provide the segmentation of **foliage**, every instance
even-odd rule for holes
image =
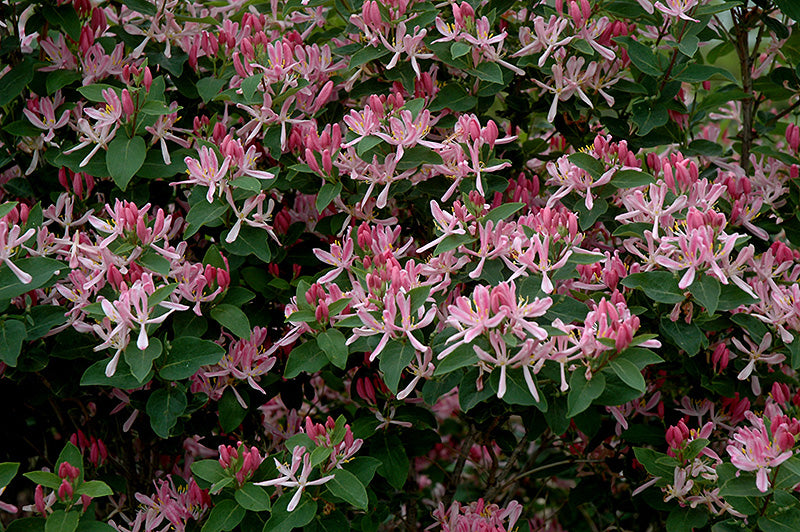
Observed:
[[[596,0],[432,2],[417,0],[286,0],[270,2],[25,1],[0,3],[0,381],[7,438],[0,453],[1,528],[44,531],[241,530],[637,530],[646,521],[655,531],[800,529],[798,436],[800,432],[800,295],[799,38],[793,30],[799,11],[790,0]]]

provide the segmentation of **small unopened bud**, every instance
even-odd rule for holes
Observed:
[[[146,91],[149,92],[153,81],[152,75],[150,70],[149,67],[145,67],[144,70],[143,81],[143,85]]]

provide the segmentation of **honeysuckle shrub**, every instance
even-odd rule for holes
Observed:
[[[798,186],[800,9],[794,0],[588,0],[455,2],[320,0],[253,2],[106,1],[0,2],[0,387],[3,425],[0,449],[0,527],[10,531],[191,531],[564,530],[783,531],[800,529],[798,437],[800,433],[800,190]]]

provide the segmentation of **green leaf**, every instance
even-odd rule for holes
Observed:
[[[655,77],[660,77],[663,72],[658,60],[651,47],[637,41],[629,37],[618,37],[613,40],[624,44],[632,63],[637,68],[645,74]]]
[[[290,353],[286,365],[284,374],[284,378],[289,379],[296,377],[303,372],[312,374],[326,366],[329,362],[327,355],[320,348],[315,338],[295,347]]]
[[[108,524],[104,522],[100,521],[96,521],[86,518],[85,518],[80,521],[76,532],[117,532],[115,528]]]
[[[463,234],[458,234],[450,235],[443,239],[436,247],[433,252],[434,257],[438,255],[457,248],[462,245],[466,245],[475,241],[476,238],[467,233]]]
[[[211,341],[198,338],[185,336],[177,338],[172,342],[164,364],[159,371],[159,377],[168,380],[179,380],[189,378],[199,370],[201,366],[214,364],[218,362],[226,352],[223,347]]]
[[[228,304],[219,304],[211,310],[211,317],[221,325],[229,330],[241,339],[249,339],[252,331],[249,321],[247,317],[242,310],[235,306]]]
[[[179,416],[185,411],[187,404],[187,399],[184,392],[174,387],[161,388],[152,393],[149,398],[146,405],[146,411],[150,419],[151,426],[156,434],[162,438],[168,438],[170,431],[175,425]]]
[[[0,360],[9,366],[16,367],[23,343],[27,336],[27,332],[24,323],[17,320],[7,319],[0,324]]]
[[[80,512],[66,512],[63,510],[56,510],[48,516],[45,526],[45,532],[74,532],[77,528],[80,517]]]
[[[126,362],[131,369],[131,373],[140,383],[144,383],[151,370],[153,361],[157,359],[162,353],[162,345],[160,340],[156,338],[151,338],[148,347],[143,351],[138,348],[134,342],[130,343],[124,352],[124,357]]]
[[[718,310],[725,311],[733,310],[742,305],[750,305],[758,302],[759,299],[752,297],[739,287],[732,283],[726,285],[722,285],[718,303]]]
[[[271,263],[271,252],[267,238],[268,234],[264,229],[246,225],[240,228],[239,234],[235,241],[230,243],[226,242],[223,244],[226,250],[235,255],[243,256],[254,255],[263,262],[267,263]]]
[[[92,102],[106,102],[105,98],[102,93],[103,90],[110,89],[114,89],[119,95],[119,89],[111,85],[97,83],[99,84],[92,84],[80,87],[76,90],[87,99]]]
[[[409,110],[412,114],[412,119],[416,120],[416,119],[419,114],[425,107],[425,98],[417,98],[412,100],[408,101],[403,105],[402,109]]]
[[[81,378],[80,383],[81,386],[93,386],[97,385],[104,386],[110,386],[126,390],[138,388],[142,385],[137,378],[132,375],[127,364],[119,364],[113,376],[109,377],[105,376],[105,371],[110,359],[104,359],[96,362],[86,369]]]
[[[648,365],[665,362],[662,358],[649,349],[637,347],[631,347],[619,354],[616,358],[616,360],[625,360],[632,363],[640,370],[644,369]]]
[[[49,472],[39,471],[32,471],[30,472],[23,473],[23,476],[28,479],[37,484],[41,484],[42,486],[57,490],[61,484],[62,480],[57,474]]]
[[[416,351],[410,344],[401,342],[397,340],[390,340],[386,345],[379,355],[379,366],[384,375],[384,381],[389,389],[394,393],[397,393],[399,383],[403,370],[410,364],[414,357]]]
[[[75,9],[72,5],[67,5],[58,6],[58,7],[47,5],[43,6],[42,13],[43,16],[51,26],[59,27],[74,41],[78,41],[81,33],[81,22]]]
[[[573,164],[584,170],[588,173],[595,179],[599,179],[605,171],[605,165],[600,161],[594,157],[586,153],[578,152],[568,156],[569,161]]]
[[[702,346],[708,346],[708,340],[703,333],[695,323],[686,323],[682,320],[672,321],[666,315],[661,318],[660,327],[661,332],[676,345],[685,351],[690,356],[694,356],[698,354]]]
[[[579,198],[575,204],[574,209],[577,213],[579,217],[579,228],[584,231],[587,230],[594,225],[597,220],[608,210],[608,202],[603,198],[596,198],[590,211],[586,207],[584,198]]]
[[[680,465],[676,459],[665,454],[649,449],[636,447],[634,450],[634,454],[637,460],[644,466],[648,473],[654,476],[659,476],[663,478],[674,478],[674,467]]]
[[[632,119],[638,129],[638,136],[645,136],[654,129],[663,126],[668,122],[669,118],[666,106],[658,102],[650,101],[643,101],[633,105],[631,110],[632,112]]]
[[[329,329],[317,335],[317,342],[319,346],[324,352],[332,364],[341,369],[345,368],[347,362],[348,352],[348,347],[345,345],[346,339],[343,333],[336,329]]]
[[[325,485],[333,495],[342,499],[358,509],[366,510],[368,506],[368,498],[365,487],[355,475],[343,469],[336,469],[334,472],[334,478],[328,481]]]
[[[220,93],[221,89],[225,86],[226,80],[210,76],[199,79],[196,85],[198,93],[203,101],[207,103]]]
[[[569,385],[570,388],[567,403],[568,409],[566,417],[571,418],[587,409],[591,405],[592,401],[601,395],[605,387],[605,377],[600,373],[593,375],[591,380],[587,381],[583,370],[579,368],[571,373]]]
[[[669,272],[652,271],[632,274],[621,280],[621,284],[629,288],[638,288],[642,289],[647,297],[657,302],[669,304],[681,303],[685,298],[683,291],[678,287],[679,281]]]
[[[188,225],[183,238],[187,238],[195,234],[199,228],[217,220],[228,210],[228,205],[217,198],[210,203],[205,199],[205,196],[198,188],[192,193],[201,195],[201,199],[192,205],[187,215],[186,221]]]
[[[492,221],[496,225],[500,220],[505,220],[526,206],[524,203],[504,203],[493,209],[482,218],[481,222],[485,225],[488,221]]]
[[[247,78],[242,81],[240,86],[243,95],[246,100],[252,100],[263,78],[263,73],[257,73]]]
[[[412,313],[418,311],[423,305],[428,298],[430,294],[431,285],[422,285],[424,286],[419,286],[412,289],[408,292],[408,296],[410,301],[410,308]]]
[[[452,59],[456,59],[469,53],[473,49],[470,45],[464,42],[457,41],[452,43],[450,49]]]
[[[224,432],[233,432],[242,423],[247,413],[247,409],[243,408],[239,402],[232,388],[227,388],[222,397],[218,403],[220,426]]]
[[[246,510],[235,501],[230,499],[225,499],[215,504],[206,522],[202,527],[201,532],[219,532],[232,530],[241,522],[245,515]]]
[[[619,189],[626,189],[639,187],[648,185],[655,182],[655,178],[650,174],[638,170],[626,169],[624,170],[618,170],[614,175],[610,183],[613,186]]]
[[[225,478],[226,474],[225,470],[216,459],[206,459],[204,460],[196,461],[191,464],[190,469],[195,477],[206,481],[213,484]]]
[[[4,463],[0,463],[0,488],[7,486],[16,475],[20,464],[15,462],[6,462]]]
[[[0,83],[0,107],[4,107],[20,94],[33,79],[35,62],[31,55],[26,55],[21,62],[16,65],[2,77],[2,83]]]
[[[502,85],[504,83],[502,70],[497,63],[489,62],[483,62],[477,66],[475,70],[470,70],[469,73],[476,76],[480,79],[488,82]]]
[[[389,54],[390,52],[382,46],[376,47],[369,46],[362,48],[351,56],[350,62],[348,68],[351,69],[359,66],[373,60],[381,58]]]
[[[356,456],[344,464],[343,468],[356,476],[362,485],[368,486],[377,470],[381,466],[382,462],[376,458],[368,456]]]
[[[294,488],[280,497],[273,506],[271,515],[268,521],[264,524],[263,532],[289,532],[293,529],[303,527],[312,521],[317,512],[317,502],[311,499],[305,492],[301,497],[297,506],[290,513],[287,509],[289,503],[294,494]]]
[[[157,14],[157,9],[155,5],[151,3],[146,0],[126,0],[125,5],[127,8],[138,12],[144,15],[153,16]]]
[[[142,137],[136,136],[132,138],[128,138],[123,135],[119,135],[109,143],[106,155],[106,165],[111,176],[118,187],[124,191],[127,187],[131,179],[142,166],[145,160],[147,150],[145,141]]]
[[[12,261],[18,268],[32,276],[32,281],[26,284],[22,283],[10,269],[4,263],[0,268],[0,301],[14,298],[33,290],[43,287],[53,276],[68,269],[64,263],[56,260],[44,257],[32,257]]]
[[[610,361],[610,367],[614,372],[623,382],[631,387],[644,393],[646,388],[646,384],[639,368],[633,363],[623,358],[618,358]]]
[[[359,157],[363,157],[367,152],[376,146],[377,146],[383,141],[379,137],[373,136],[366,136],[359,141],[356,145],[356,152]]]
[[[141,107],[139,111],[145,115],[152,116],[158,116],[170,114],[174,113],[181,108],[172,109],[160,101],[147,101]],[[164,157],[162,156],[159,154],[160,157]]]
[[[716,75],[720,75],[730,81],[735,83],[738,80],[726,69],[709,65],[702,65],[694,63],[689,63],[686,68],[673,76],[673,79],[683,82],[694,83],[704,82]]]
[[[477,362],[477,356],[470,344],[462,344],[443,359],[437,362],[434,376],[438,376],[447,374],[463,367],[471,366]],[[443,348],[446,346],[440,346]]]
[[[11,202],[6,202],[0,205],[0,218],[4,217],[12,211],[20,202],[14,201],[9,201]]]
[[[48,74],[46,82],[46,88],[48,95],[52,94],[56,91],[70,84],[82,79],[82,75],[79,72],[70,70],[56,70]]]
[[[169,260],[152,250],[148,250],[140,256],[137,262],[142,266],[153,272],[157,273],[162,276],[167,277],[171,271],[172,265]]]
[[[755,475],[749,474],[738,477],[734,477],[724,482],[720,488],[719,496],[726,497],[730,496],[743,497],[760,497],[772,492],[769,488],[767,492],[761,492],[756,485]]]
[[[320,213],[337,197],[338,197],[342,190],[342,183],[325,183],[320,189],[317,195],[315,206],[318,212]]]
[[[399,490],[404,486],[409,471],[410,463],[402,442],[397,435],[384,433],[382,437],[377,435],[372,439],[371,456],[381,461],[382,465],[378,468],[377,472],[387,480],[391,486]]]
[[[789,507],[779,504],[777,500],[778,493],[776,493],[776,500],[767,510],[767,515],[759,517],[758,522],[759,529],[763,532],[795,532],[800,529],[800,509],[795,506]],[[797,500],[792,496],[790,496],[796,505]],[[785,500],[788,504],[789,499]]]
[[[76,489],[75,494],[78,495],[86,495],[93,498],[98,497],[112,495],[114,491],[105,482],[97,480],[91,480],[83,483]]]
[[[794,0],[773,0],[773,2],[781,11],[783,13],[795,21],[800,21],[800,5]]]
[[[235,499],[243,508],[256,512],[268,511],[271,507],[269,495],[263,488],[252,483],[248,482],[236,491],[234,495]]]
[[[700,40],[694,35],[685,35],[682,39],[678,44],[678,48],[681,53],[688,57],[693,57],[697,50]]]
[[[418,145],[405,150],[402,158],[397,165],[397,170],[406,170],[417,167],[424,164],[442,164],[443,162],[441,156],[431,149],[422,145]]]
[[[689,287],[689,291],[696,300],[706,309],[709,316],[711,316],[716,312],[719,302],[721,291],[721,286],[718,280],[708,275],[700,274]]]
[[[683,460],[688,462],[694,460],[694,458],[698,456],[700,452],[708,446],[710,440],[703,438],[698,438],[691,441],[687,446],[683,454]]]
[[[459,84],[451,82],[445,85],[439,92],[429,107],[430,112],[436,112],[447,108],[457,112],[464,112],[473,109],[477,103],[477,98],[469,94],[465,88]]]
[[[42,306],[41,305],[30,308],[30,316],[33,322],[27,329],[27,341],[35,340],[44,336],[53,328],[66,323],[65,307],[48,305]]]
[[[691,532],[696,528],[701,528],[708,522],[708,513],[705,509],[697,508],[676,508],[670,512],[666,522],[666,526],[667,532]]]

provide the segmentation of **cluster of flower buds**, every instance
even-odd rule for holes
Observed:
[[[234,477],[238,486],[241,486],[250,479],[262,463],[263,459],[257,448],[253,447],[247,448],[242,442],[238,442],[237,447],[226,445],[219,445],[219,463],[230,475]]]
[[[71,436],[69,441],[79,449],[82,453],[87,450],[89,462],[96,467],[103,465],[108,459],[108,452],[106,446],[102,440],[93,436],[86,437],[82,431],[79,430]]]

